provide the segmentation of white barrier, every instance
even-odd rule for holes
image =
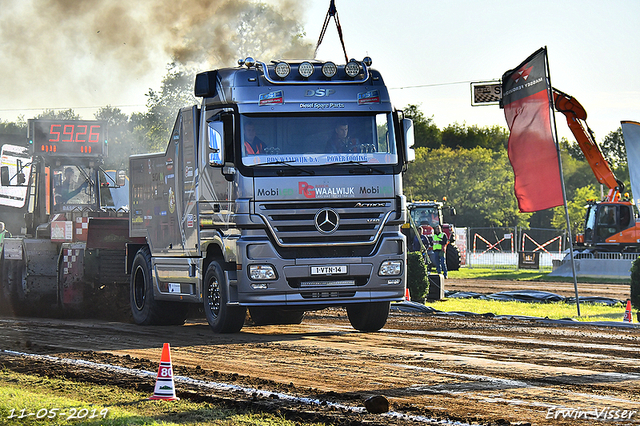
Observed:
[[[630,278],[630,269],[634,260],[638,258],[638,254],[626,253],[597,253],[597,258],[590,254],[576,253],[575,263],[577,276],[582,277],[623,279]],[[519,253],[497,252],[479,253],[467,252],[466,256],[467,262],[465,267],[474,268],[507,269],[518,269]],[[539,266],[539,271],[551,271],[549,276],[572,277],[571,264],[568,257],[565,253],[540,253]]]
[[[601,278],[630,279],[630,268],[637,255],[633,259],[615,258],[588,258],[574,259],[576,272],[577,276],[582,277]],[[568,258],[549,274],[549,276],[568,277],[572,277],[573,275],[570,261]]]
[[[496,252],[478,253],[468,252],[466,257],[467,259],[467,266],[471,268],[511,269],[517,269],[518,267],[519,254],[516,252]],[[555,261],[561,261],[565,255],[564,253],[544,253],[540,253],[539,269],[544,270],[551,270]]]

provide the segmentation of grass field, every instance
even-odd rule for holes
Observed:
[[[445,312],[471,312],[480,314],[487,313],[498,315],[524,316],[555,319],[573,319],[579,321],[622,321],[624,316],[626,306],[621,303],[614,306],[580,303],[581,316],[577,317],[577,309],[575,304],[559,303],[535,303],[507,302],[473,299],[452,299],[442,301],[425,303],[426,305]]]
[[[197,403],[186,400],[172,401],[152,401],[146,400],[150,395],[113,386],[96,385],[16,373],[11,371],[0,370],[0,425],[80,425],[99,426],[140,425],[161,425],[165,426],[180,425],[213,425],[236,426],[262,425],[266,426],[321,425],[317,423],[305,423],[293,422],[274,415],[252,413],[220,408],[208,403]]]

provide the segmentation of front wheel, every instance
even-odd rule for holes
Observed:
[[[349,320],[353,328],[359,331],[366,332],[377,331],[383,328],[386,323],[389,314],[390,302],[370,302],[366,303],[349,304],[346,308]]]
[[[232,333],[239,332],[243,327],[246,314],[246,307],[234,306],[229,305],[229,291],[228,284],[225,279],[223,269],[217,261],[213,261],[209,265],[206,271],[203,286],[203,305],[205,316],[210,326],[214,333]]]

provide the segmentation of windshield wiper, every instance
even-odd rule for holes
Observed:
[[[354,174],[371,174],[375,172],[379,174],[384,174],[384,171],[373,167],[369,164],[367,162],[350,160],[350,161],[339,162],[323,164],[322,166],[348,165],[355,165],[360,167],[354,168],[349,170],[349,173]]]
[[[289,168],[294,171],[305,173],[309,175],[315,175],[315,172],[311,170],[308,170],[300,166],[295,165],[291,164],[293,161],[284,161],[278,160],[280,161],[275,161],[257,164],[253,167],[273,165],[283,165]],[[278,170],[278,175],[284,175],[284,170]]]

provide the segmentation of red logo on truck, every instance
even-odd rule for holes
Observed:
[[[306,182],[299,182],[298,187],[299,185],[299,194],[303,194],[306,198],[315,198],[316,196],[315,190],[314,186],[311,185]]]

